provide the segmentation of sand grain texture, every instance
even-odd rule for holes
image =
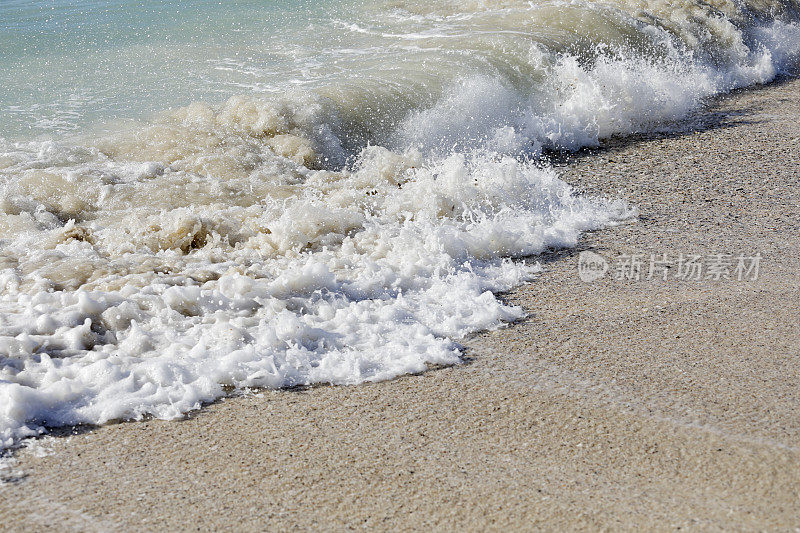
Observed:
[[[44,457],[22,450],[13,480],[0,487],[0,530],[181,530],[282,528],[319,529],[563,529],[792,529],[800,527],[800,94],[800,81],[787,81],[721,98],[688,124],[684,133],[610,142],[603,149],[577,155],[562,170],[567,181],[589,192],[626,198],[642,212],[639,222],[587,235],[580,246],[613,258],[619,254],[762,253],[761,274],[757,281],[634,281],[611,278],[584,284],[577,275],[577,250],[546,257],[542,278],[507,296],[530,311],[530,318],[510,328],[477,336],[466,343],[469,364],[373,385],[276,391],[219,402],[183,421],[118,424],[44,443],[55,452]]]

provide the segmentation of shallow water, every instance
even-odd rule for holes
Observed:
[[[629,220],[636,212],[622,202],[578,195],[538,158],[543,149],[575,149],[611,135],[653,130],[693,112],[708,96],[772,79],[797,67],[800,42],[797,2],[524,2],[511,0],[491,2],[188,2],[3,2],[0,14],[0,214],[0,441],[5,447],[46,427],[144,416],[174,417],[222,395],[224,387],[281,387],[322,382],[348,384],[385,379],[460,360],[456,340],[473,331],[499,326],[522,315],[492,295],[534,278],[539,269],[515,260],[553,248],[574,246],[582,232]]]

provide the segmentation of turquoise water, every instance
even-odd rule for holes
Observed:
[[[213,2],[200,0],[178,1],[4,1],[0,3],[0,78],[4,81],[0,97],[0,136],[12,137],[72,131],[102,119],[132,117],[197,100],[221,101],[231,94],[244,91],[269,92],[291,80],[302,81],[312,56],[305,33],[315,26],[326,25],[342,7],[342,2],[278,1]]]
[[[411,113],[434,104],[453,83],[485,74],[522,95],[520,106],[509,111],[521,113],[532,97],[544,102],[553,96],[553,87],[547,86],[548,70],[566,53],[585,63],[600,54],[640,61],[697,64],[707,63],[723,72],[750,60],[745,55],[757,51],[753,35],[742,29],[769,13],[791,21],[799,9],[795,0],[773,0],[755,9],[721,0],[715,6],[622,0],[567,2],[561,0],[457,2],[438,0],[434,2],[338,0],[285,2],[240,0],[227,2],[190,1],[10,1],[0,2],[0,138],[26,139],[81,132],[114,119],[145,118],[158,111],[199,101],[217,104],[234,95],[264,96],[301,88],[334,101],[345,124],[354,124],[345,143],[387,142],[389,132]],[[509,117],[486,116],[488,122],[502,122]],[[721,83],[724,90],[739,84],[734,81]]]

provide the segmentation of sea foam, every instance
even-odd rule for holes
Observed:
[[[209,192],[217,183],[199,183],[204,202],[167,210],[148,200],[164,188],[157,183],[186,177],[187,171],[153,172],[105,161],[82,163],[82,171],[67,167],[82,183],[80,201],[96,210],[89,222],[63,224],[39,203],[6,218],[19,218],[26,227],[5,249],[4,257],[15,262],[0,272],[2,299],[0,418],[5,444],[38,432],[41,425],[97,423],[146,415],[173,418],[223,394],[223,387],[286,387],[316,383],[355,384],[424,370],[428,364],[453,364],[460,360],[455,338],[522,317],[521,310],[501,303],[493,294],[532,279],[540,267],[508,260],[575,244],[581,232],[621,220],[632,214],[624,203],[579,197],[550,170],[506,156],[455,154],[435,163],[420,164],[418,152],[399,156],[381,147],[366,148],[356,171],[310,171],[286,160],[280,161],[305,177],[299,184],[283,184],[280,197],[253,197],[247,184],[257,177],[231,178],[215,199]],[[103,201],[103,180],[116,183],[115,202]],[[224,198],[247,190],[247,203]],[[216,180],[192,174],[189,183]],[[121,200],[138,209],[115,208]]]

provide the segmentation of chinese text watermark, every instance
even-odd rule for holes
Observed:
[[[610,275],[613,279],[636,281],[646,280],[707,281],[731,280],[740,282],[757,280],[760,272],[762,256],[758,253],[754,255],[721,253],[709,254],[669,254],[665,253],[633,254],[623,254],[611,259],[591,251],[584,251],[579,254],[578,269],[580,279],[586,282],[593,282]]]

